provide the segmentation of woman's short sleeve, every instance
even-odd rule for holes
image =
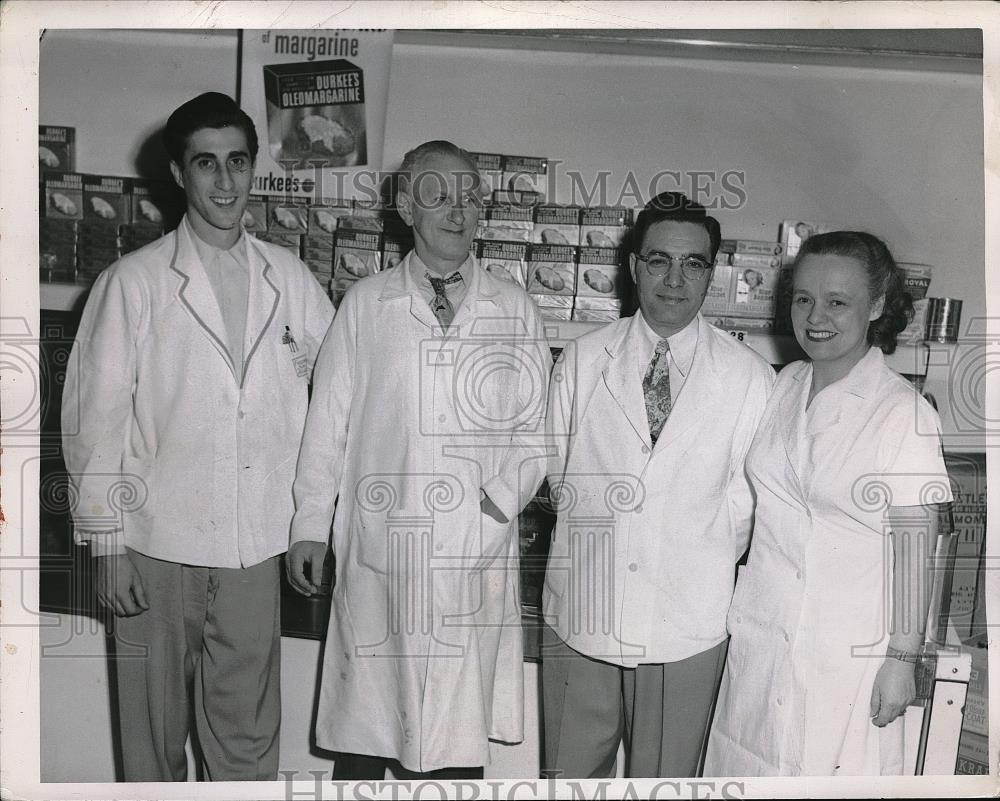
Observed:
[[[878,450],[878,466],[884,482],[891,492],[890,506],[913,506],[947,502],[953,500],[943,455],[938,414],[929,403],[915,392],[909,392],[895,400],[882,428]]]

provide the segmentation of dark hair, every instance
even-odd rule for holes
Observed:
[[[443,140],[432,140],[421,144],[406,153],[399,170],[399,179],[398,186],[400,190],[407,191],[415,169],[424,159],[435,155],[455,157],[465,162],[469,167],[471,172],[479,175],[475,157],[469,152],[449,141]]]
[[[699,225],[705,229],[710,239],[710,261],[714,262],[721,243],[721,230],[718,221],[707,214],[706,208],[700,204],[689,199],[684,194],[677,192],[662,192],[650,200],[637,217],[628,240],[630,252],[638,254],[648,229],[654,224],[665,221],[682,222],[689,222]]]
[[[236,127],[244,132],[252,162],[256,160],[259,145],[255,127],[250,117],[227,95],[215,92],[204,93],[181,105],[170,116],[164,130],[164,143],[170,159],[181,167],[190,137],[197,131],[206,128],[219,129],[227,127]]]
[[[905,288],[903,271],[897,266],[888,248],[882,240],[868,233],[855,231],[835,231],[811,236],[802,244],[796,259],[797,266],[806,255],[831,255],[854,259],[866,270],[869,296],[872,302],[884,296],[884,304],[881,316],[869,324],[867,335],[867,344],[877,346],[887,354],[894,353],[897,335],[906,328],[913,316],[912,298]]]

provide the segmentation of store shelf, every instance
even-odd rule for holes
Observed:
[[[729,333],[742,341],[773,365],[781,365],[804,358],[804,354],[794,337],[736,331]],[[909,344],[899,344],[895,352],[887,358],[888,367],[901,374],[915,376],[924,376],[927,372],[929,349],[925,342]],[[546,320],[545,327],[548,338],[553,347],[563,347],[568,341],[600,328],[608,323]]]
[[[48,283],[42,282],[40,286],[40,308],[44,310],[57,311],[72,311],[77,308],[81,298],[89,291],[92,283]]]

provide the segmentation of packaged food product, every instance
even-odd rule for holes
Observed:
[[[620,310],[583,309],[574,307],[571,320],[582,322],[612,322],[620,318]]]
[[[731,254],[730,262],[734,267],[751,268],[777,268],[781,266],[783,258],[779,255],[735,252]]]
[[[581,208],[574,206],[540,205],[534,208],[534,227],[531,241],[537,243],[564,245],[578,245],[580,240],[580,228],[579,224]]]
[[[76,260],[77,222],[73,220],[43,218],[39,219],[39,276],[41,281],[71,282],[75,280]]]
[[[897,341],[908,343],[915,343],[925,340],[928,308],[927,295],[932,276],[932,266],[923,264],[897,262],[897,266],[904,272],[904,287],[913,299],[914,315],[907,327],[898,335]]]
[[[242,222],[244,229],[252,233],[264,232],[268,230],[268,223],[269,217],[267,209],[267,198],[256,196],[251,196],[248,201],[246,208],[243,215]]]
[[[779,275],[779,267],[738,267],[734,265],[732,269],[732,282],[730,314],[736,317],[761,317],[774,320],[776,308],[776,293]]]
[[[327,237],[332,242],[340,220],[345,217],[350,215],[352,207],[351,201],[325,201],[321,204],[311,204],[308,208],[307,233],[313,237]]]
[[[542,295],[560,295],[572,297],[575,293],[576,279],[577,248],[572,246],[537,244],[531,244],[528,253],[528,273],[527,288],[530,293]]]
[[[56,170],[73,172],[76,168],[75,139],[75,128],[63,126],[39,125],[38,148],[39,164],[40,170]]]
[[[720,245],[720,252],[750,254],[773,256],[781,256],[784,251],[783,245],[779,242],[764,240],[738,239],[722,239]]]
[[[168,226],[172,227],[183,213],[180,209],[179,192],[170,182],[135,178],[131,182],[131,210],[130,219],[133,224],[152,226],[165,230]]]
[[[548,158],[540,157],[504,155],[502,161],[502,187],[493,194],[494,200],[499,202],[526,205],[533,205],[547,201],[548,169]]]
[[[732,304],[732,278],[733,268],[727,263],[722,265],[717,262],[712,273],[712,278],[706,293],[701,309],[703,314],[725,314],[729,312]]]
[[[381,237],[377,233],[361,230],[341,229],[337,231],[334,255],[334,280],[351,282],[378,272],[381,261]]]
[[[104,220],[120,224],[130,222],[132,206],[131,179],[117,176],[83,175],[83,213],[84,219]]]
[[[530,241],[534,226],[532,208],[508,204],[500,204],[486,208],[482,225],[476,229],[478,238],[511,241]]]
[[[284,248],[298,257],[301,252],[301,248],[302,234],[296,233],[286,233],[278,231],[265,231],[254,234],[258,239]]]
[[[616,206],[600,206],[581,209],[580,218],[580,244],[595,247],[616,248],[621,246],[631,220],[630,210],[624,207]]]
[[[483,240],[477,243],[476,254],[480,267],[492,275],[516,284],[522,287],[526,287],[526,275],[527,243],[487,240]]]
[[[268,215],[268,232],[282,234],[305,234],[307,229],[309,207],[304,203],[293,203],[286,200],[277,200],[269,199],[267,203]]]
[[[604,248],[581,246],[578,250],[576,288],[577,297],[619,298],[623,291],[624,273],[620,264],[620,256],[618,248]]]
[[[497,153],[490,153],[474,152],[470,154],[475,158],[477,168],[483,183],[481,187],[483,197],[490,197],[494,191],[500,191],[503,185],[502,156]]]
[[[43,208],[43,217],[83,220],[84,212],[83,187],[83,177],[80,173],[49,171],[42,174],[42,180],[44,201]]]

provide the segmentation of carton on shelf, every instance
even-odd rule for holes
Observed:
[[[297,234],[302,235],[306,234],[309,209],[305,203],[294,203],[283,200],[268,200],[267,205],[268,217],[267,232],[275,234]]]
[[[49,218],[82,220],[84,215],[83,182],[83,175],[71,172],[50,171],[42,174],[43,197],[42,204],[42,216]]]
[[[781,222],[779,238],[784,250],[783,257],[785,263],[790,263],[797,255],[802,243],[811,236],[815,234],[828,232],[837,229],[826,223],[791,220],[785,220]]]
[[[548,186],[548,159],[543,157],[504,155],[502,161],[502,188],[493,194],[495,201],[527,205],[532,205],[546,201]]]
[[[307,232],[310,237],[327,238],[332,242],[339,223],[340,219],[350,215],[352,206],[351,201],[344,201],[338,202],[326,201],[321,204],[311,204],[308,208]]]
[[[41,170],[56,170],[72,172],[76,170],[75,136],[76,132],[75,127],[43,125],[39,125],[38,140],[38,150],[39,166]]]
[[[102,220],[119,224],[131,222],[132,198],[131,180],[125,177],[94,175],[83,175],[83,186],[84,219]]]
[[[533,216],[533,210],[529,207],[525,207],[509,204],[501,204],[487,207],[477,227],[476,238],[509,241],[530,241],[534,227]]]
[[[616,206],[600,206],[581,209],[580,218],[580,242],[581,246],[617,248],[621,246],[631,220],[631,215],[628,208]]]
[[[278,246],[284,248],[298,257],[301,255],[301,247],[302,235],[297,233],[287,233],[276,231],[265,231],[254,234],[258,239]]]
[[[131,179],[131,220],[134,225],[149,225],[165,231],[174,227],[184,213],[183,205],[180,201],[180,193],[176,185],[166,181],[135,178]]]
[[[245,230],[255,234],[267,231],[269,217],[267,207],[267,198],[251,196],[249,199],[242,218],[242,224]]]
[[[932,266],[920,264],[897,262],[897,266],[904,272],[904,287],[913,300],[914,316],[905,329],[898,335],[897,340],[901,342],[914,343],[922,341],[926,338],[927,316],[927,309],[928,305],[927,296],[932,277]]]
[[[534,244],[529,247],[528,258],[528,273],[527,288],[529,293],[540,295],[567,296],[571,298],[575,294],[576,274],[577,248],[571,246]]]
[[[502,190],[503,186],[502,155],[498,153],[491,153],[473,152],[471,154],[475,160],[482,182],[481,189],[483,197],[491,197],[493,192]]]
[[[733,265],[732,270],[732,288],[730,293],[731,301],[729,309],[730,315],[738,317],[761,317],[773,320],[775,315],[776,294],[780,269],[775,267],[740,267]]]
[[[523,288],[526,286],[527,280],[526,276],[527,270],[526,264],[528,243],[490,240],[482,240],[477,242],[475,251],[479,266],[495,277],[512,282]]]
[[[712,273],[711,282],[708,287],[701,309],[704,314],[726,314],[730,311],[732,304],[732,282],[733,268],[727,264],[716,264]]]
[[[618,249],[581,246],[578,250],[578,257],[576,283],[576,293],[578,297],[589,297],[619,299],[624,291],[625,271],[620,264]]]
[[[342,229],[337,232],[334,254],[334,280],[338,288],[346,289],[346,285],[379,271],[381,264],[381,238],[378,233],[360,230]]]
[[[534,226],[531,241],[537,243],[571,245],[578,245],[580,240],[580,230],[579,223],[581,208],[572,206],[539,205],[534,208]]]
[[[783,245],[779,242],[764,240],[736,239],[722,239],[720,245],[720,252],[731,254],[735,253],[774,256],[782,256],[784,251]]]
[[[738,252],[730,254],[730,263],[735,267],[766,268],[779,268],[782,263],[781,256],[768,254],[749,254]]]

